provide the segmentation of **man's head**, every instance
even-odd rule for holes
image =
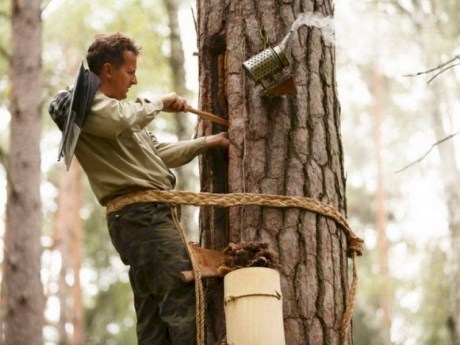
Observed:
[[[90,45],[87,55],[87,60],[89,68],[92,72],[99,76],[101,80],[100,90],[108,96],[120,100],[126,98],[128,90],[133,84],[137,84],[136,72],[137,66],[137,58],[141,48],[135,44],[133,40],[121,34],[117,33],[115,34],[109,34],[97,35],[94,42]]]

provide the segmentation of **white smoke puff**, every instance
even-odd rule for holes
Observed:
[[[312,27],[311,26],[319,28],[326,43],[326,44],[335,45],[335,29],[333,19],[331,16],[325,17],[321,14],[312,12],[308,12],[306,13],[301,13],[294,22],[291,27],[291,32],[299,30],[300,27],[304,25],[308,27]]]

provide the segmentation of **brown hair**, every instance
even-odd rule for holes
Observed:
[[[89,46],[86,59],[87,59],[89,69],[98,76],[104,63],[109,63],[118,68],[124,63],[123,54],[126,50],[133,52],[137,56],[141,49],[132,39],[119,33],[112,34],[102,34],[96,35],[94,42]]]

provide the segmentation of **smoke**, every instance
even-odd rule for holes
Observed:
[[[312,12],[308,12],[306,13],[301,13],[294,22],[291,27],[291,33],[295,31],[299,30],[300,27],[304,25],[308,27],[315,27],[321,30],[322,35],[326,43],[326,44],[335,45],[335,29],[333,19],[331,16],[325,17],[321,14]]]

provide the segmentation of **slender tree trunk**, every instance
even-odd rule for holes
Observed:
[[[80,211],[82,207],[82,170],[78,161],[74,161],[69,171],[65,171],[65,167],[61,166],[60,177],[58,207],[55,224],[55,248],[61,255],[62,264],[58,279],[59,285],[59,290],[58,295],[60,303],[60,320],[58,326],[59,340],[59,344],[85,345],[84,319],[84,311],[81,286],[80,281],[80,271],[82,259],[81,250],[82,240],[84,225],[80,215]],[[71,337],[69,337],[64,326],[70,321],[73,326],[73,332]],[[73,276],[73,284],[69,287],[66,277],[71,272]],[[68,303],[71,299],[72,303]]]
[[[382,75],[377,63],[373,67],[372,91],[374,102],[373,108],[374,116],[374,132],[375,154],[375,159],[377,171],[377,188],[375,196],[375,218],[377,234],[377,242],[379,262],[379,283],[380,287],[379,291],[380,305],[382,312],[382,324],[385,335],[385,339],[390,339],[391,321],[391,305],[390,276],[388,264],[388,240],[386,232],[387,222],[386,197],[384,175],[384,164],[382,154],[382,135],[383,111],[382,100],[384,96],[382,84]]]
[[[456,151],[452,141],[448,140],[437,147],[441,159],[440,174],[448,216],[448,220],[450,240],[449,261],[448,267],[451,290],[449,298],[450,302],[450,314],[446,316],[446,324],[449,331],[452,345],[460,345],[460,292],[458,288],[460,281],[460,189],[460,172],[457,166]],[[432,12],[427,13],[419,2],[412,2],[415,9],[413,19],[421,38],[420,45],[425,54],[425,61],[427,66],[436,66],[439,61],[438,52],[444,50],[441,41],[427,38],[432,37],[432,31],[426,36],[426,26],[421,25],[426,21],[433,21],[437,37],[445,36],[445,28],[441,19],[445,14],[432,0],[429,5]],[[450,109],[446,95],[448,91],[439,84],[432,83],[429,92],[431,96],[430,111],[432,126],[437,142],[450,135],[452,129],[445,128],[444,123],[450,123],[449,111],[444,109]],[[455,13],[455,7],[453,1],[443,9]],[[453,21],[453,25],[458,22]],[[454,32],[459,31],[454,28]]]
[[[70,170],[70,177],[72,185],[71,190],[73,205],[69,219],[72,219],[72,226],[69,228],[70,232],[70,247],[72,271],[73,275],[72,296],[73,305],[72,312],[73,335],[72,338],[71,345],[85,345],[84,310],[82,295],[82,291],[80,279],[80,272],[82,261],[81,247],[83,242],[84,224],[79,212],[82,208],[83,202],[82,173],[82,169],[77,160],[72,166]]]
[[[7,220],[5,239],[5,258],[4,262],[6,307],[5,314],[5,340],[7,345],[30,345],[43,343],[42,329],[43,325],[44,299],[40,276],[40,265],[41,249],[40,240],[42,219],[41,214],[40,189],[40,151],[42,84],[41,59],[41,41],[42,27],[40,6],[42,2],[38,0],[22,1],[12,0],[12,32],[11,87],[10,99],[11,125],[10,153],[8,177]]]
[[[248,79],[242,67],[243,62],[265,48],[259,33],[265,28],[270,45],[274,46],[282,40],[299,14],[314,11],[315,16],[326,17],[325,21],[332,25],[333,10],[329,1],[307,1],[301,2],[200,0],[198,4],[200,71],[200,106],[206,110],[228,116],[230,123],[229,133],[231,141],[228,158],[224,152],[210,153],[203,158],[201,166],[203,190],[215,192],[244,192],[311,197],[328,204],[345,214],[346,206],[342,148],[340,134],[340,108],[336,90],[334,46],[326,34],[327,29],[315,27],[311,21],[292,34],[291,66],[297,89],[297,95],[273,96],[262,96],[262,90]],[[340,337],[339,332],[347,297],[347,275],[346,240],[344,234],[334,222],[318,214],[296,209],[283,210],[254,207],[236,207],[228,211],[217,208],[203,211],[201,217],[202,240],[207,247],[222,248],[229,242],[265,241],[279,254],[283,296],[286,344],[338,344]],[[225,334],[222,307],[222,287],[220,281],[207,283],[208,344],[217,344]],[[202,123],[202,132],[209,133],[218,130],[216,125]]]
[[[57,211],[55,215],[54,230],[54,247],[53,249],[59,253],[61,257],[61,267],[57,278],[58,288],[57,296],[59,300],[60,310],[59,320],[57,325],[58,339],[58,345],[64,345],[68,343],[68,337],[66,331],[66,325],[68,321],[68,303],[69,289],[66,280],[66,276],[69,265],[69,232],[68,230],[72,221],[71,217],[69,217],[72,207],[72,198],[69,177],[71,175],[66,173],[64,165],[60,165],[60,170],[59,189],[57,205]]]
[[[455,147],[450,139],[437,146],[441,161],[440,173],[448,216],[448,222],[450,239],[449,260],[447,267],[449,271],[450,287],[450,296],[448,296],[450,309],[449,313],[446,317],[446,324],[449,332],[452,345],[460,345],[460,291],[458,287],[460,283],[460,217],[459,213],[460,201],[460,172],[457,167]],[[431,68],[440,64],[439,52],[444,51],[445,45],[443,40],[433,38],[443,37],[450,32],[455,33],[459,31],[458,21],[448,21],[449,25],[446,25],[445,18],[454,13],[458,13],[459,5],[457,1],[447,2],[441,7],[439,2],[430,0],[428,8],[431,12],[419,1],[412,0],[410,6],[414,9],[410,12],[397,2],[398,8],[412,20],[416,32],[415,36],[423,54],[425,65]],[[440,85],[433,82],[428,90],[427,102],[436,141],[444,139],[452,133],[443,127],[443,123],[449,123],[449,112],[441,109],[446,107],[444,94],[447,90],[438,89]],[[431,25],[425,23],[434,24],[435,31]],[[437,76],[442,79],[445,76]]]
[[[191,92],[186,86],[186,76],[184,50],[183,51],[179,23],[179,18],[180,2],[177,0],[163,0],[167,11],[170,33],[169,37],[171,52],[169,59],[172,75],[172,89],[180,95],[187,98],[191,96]],[[195,186],[193,177],[194,173],[193,169],[193,165],[188,164],[174,170],[177,177],[177,184],[176,188],[180,190],[193,191],[198,190]],[[191,138],[194,130],[191,126],[187,116],[182,115],[174,116],[176,131],[179,140],[185,140]],[[189,206],[182,206],[182,220],[189,225],[185,228],[189,237],[193,238],[197,235],[191,233],[194,215],[195,207]]]
[[[460,294],[457,287],[460,286],[460,186],[460,173],[457,167],[457,162],[455,148],[452,141],[448,140],[437,146],[441,161],[440,174],[442,177],[441,182],[443,186],[445,199],[448,215],[450,241],[449,262],[448,268],[450,272],[449,276],[451,289],[450,304],[451,309],[450,314],[446,317],[446,321],[453,345],[460,345],[460,336],[459,332],[460,326]],[[432,120],[432,125],[436,138],[437,142],[447,137],[450,133],[445,130],[442,124],[443,112],[440,110],[441,106],[442,95],[435,86],[432,91],[433,91],[431,116]]]

